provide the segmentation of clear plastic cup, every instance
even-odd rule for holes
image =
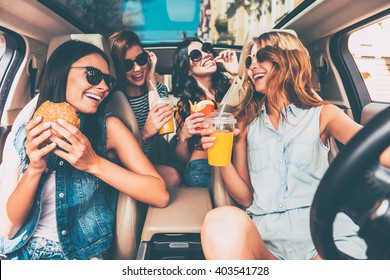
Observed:
[[[212,125],[215,129],[211,136],[217,137],[212,148],[208,148],[208,163],[213,166],[228,166],[231,161],[234,134],[233,132],[237,121],[231,113],[227,113],[213,112],[206,118],[205,123]]]
[[[174,126],[174,121],[173,114],[171,118],[167,123],[166,123],[163,125],[159,131],[159,133],[160,135],[172,133],[175,131]],[[161,98],[155,99],[153,102],[152,107],[156,106],[158,104],[170,104],[168,105],[174,106],[173,105],[172,101],[168,98],[167,97],[163,97]]]

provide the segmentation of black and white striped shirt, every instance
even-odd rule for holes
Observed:
[[[147,91],[140,96],[135,97],[131,97],[127,96],[136,118],[139,129],[142,131],[146,121],[149,111],[149,106],[148,93]],[[168,97],[168,92],[167,88],[164,84],[157,82],[156,84],[158,92],[161,97]],[[149,157],[152,145],[152,141],[153,137],[144,141],[143,146],[143,150],[145,155]]]

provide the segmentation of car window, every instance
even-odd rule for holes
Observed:
[[[358,67],[366,86],[372,101],[379,102],[390,102],[390,20],[390,16],[376,23],[361,29],[351,34],[348,45],[351,53]]]
[[[296,0],[274,1],[269,0],[259,1],[209,0],[127,0],[116,1],[108,0],[91,1],[81,0],[38,0],[45,5],[62,16],[85,33],[99,33],[107,37],[115,31],[127,29],[134,31],[140,36],[142,42],[147,45],[182,41],[186,37],[197,37],[215,44],[241,46],[245,43],[249,36],[256,35],[258,30],[272,28],[302,4],[312,3],[314,0]]]

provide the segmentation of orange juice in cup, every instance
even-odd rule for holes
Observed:
[[[213,147],[208,149],[208,163],[213,166],[227,166],[230,164],[231,160],[232,151],[234,134],[233,133],[236,122],[236,120],[231,113],[224,113],[214,112],[209,115],[206,119],[207,123],[212,125],[216,130],[210,135],[216,137]]]
[[[214,112],[214,103],[210,100],[203,100],[199,102],[196,102],[195,100],[194,105],[190,100],[190,112],[191,114],[198,113],[203,113],[205,117],[209,115],[210,113]],[[200,130],[202,128],[198,127],[197,126],[196,130]]]
[[[159,131],[159,133],[160,135],[172,133],[175,131],[174,128],[174,123],[173,116]]]
[[[162,126],[159,132],[160,135],[172,133],[175,131],[174,126],[174,120],[173,115],[170,120]],[[153,104],[152,107],[153,107],[158,104],[168,104],[172,106],[173,106],[172,102],[169,98],[165,97],[164,97],[153,100]]]

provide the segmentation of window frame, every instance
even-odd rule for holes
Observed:
[[[379,21],[390,14],[390,9],[388,9],[351,26],[337,33],[331,38],[329,46],[330,55],[334,63],[338,70],[350,104],[353,116],[355,120],[361,120],[362,108],[368,104],[373,102],[371,99],[370,95],[359,69],[348,47],[349,36],[356,31]]]
[[[6,102],[15,77],[23,61],[26,51],[26,45],[22,37],[18,34],[10,30],[0,26],[0,34],[4,37],[5,43],[5,48],[4,53],[0,61],[0,120],[1,120]]]

